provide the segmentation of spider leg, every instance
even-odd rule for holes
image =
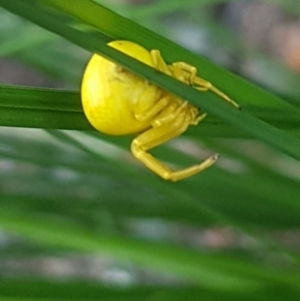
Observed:
[[[186,119],[184,114],[180,114],[173,122],[168,123],[158,127],[152,128],[145,132],[144,132],[134,139],[131,145],[131,150],[134,156],[143,163],[151,170],[157,174],[161,177],[167,180],[176,181],[192,176],[208,168],[215,163],[219,155],[214,155],[208,158],[199,164],[177,171],[173,171],[167,166],[151,155],[147,150],[151,149],[168,141],[175,137],[179,136],[181,134],[186,130],[190,123],[190,121]]]
[[[177,71],[176,72],[178,73],[180,69],[182,73],[185,73],[186,79],[188,83],[189,84],[193,86],[200,91],[208,91],[208,90],[213,92],[235,107],[239,109],[240,107],[235,101],[230,98],[224,93],[217,88],[211,83],[202,78],[196,76],[197,74],[197,70],[195,67],[184,62],[177,62],[172,64],[172,69]]]
[[[172,103],[164,110],[157,116],[155,117],[151,123],[152,126],[155,127],[159,127],[163,125],[171,122],[177,118],[184,110],[187,107],[188,103],[186,100],[179,105],[176,103]]]
[[[160,71],[170,76],[174,76],[173,75],[171,71],[170,68],[166,63],[162,57],[160,51],[155,49],[150,51],[151,59],[152,57],[153,66],[156,70]]]
[[[149,108],[147,110],[139,111],[141,110],[137,107],[134,107],[134,114],[136,119],[142,121],[150,120],[153,119],[153,118],[167,107],[169,107],[170,97],[168,96],[166,96],[160,99],[154,104]]]
[[[155,69],[177,79],[178,80],[187,84],[190,84],[186,77],[186,73],[181,66],[176,64],[168,65],[167,64],[162,57],[160,51],[155,49],[150,51],[150,54],[152,59],[153,65]],[[196,68],[195,67],[195,76],[197,72]]]
[[[137,120],[143,121],[150,120],[154,118],[153,126],[160,126],[156,122],[157,118],[154,116],[159,115],[159,119],[164,123],[169,121],[168,114],[173,114],[176,106],[170,105],[170,95],[166,95],[159,100],[151,107],[146,110],[141,109],[138,104],[134,108],[134,113]],[[169,67],[165,62],[161,55],[159,50],[154,49],[150,51],[151,59],[152,59],[153,67],[157,70],[166,74],[172,77],[172,73]],[[166,121],[165,119],[166,116]]]

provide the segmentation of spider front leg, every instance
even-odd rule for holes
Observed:
[[[189,85],[191,85],[191,83],[190,78],[186,77],[187,70],[185,70],[177,63],[172,64],[172,66],[168,65],[167,64],[162,57],[160,51],[155,49],[150,52],[154,68],[157,70],[162,72],[172,77],[176,78],[176,79]],[[197,74],[195,72],[195,75],[191,77],[193,77]],[[197,72],[196,67],[195,70]]]
[[[170,76],[174,76],[173,75],[171,71],[171,70],[162,57],[160,51],[155,49],[154,49],[150,51],[150,53],[152,60],[153,65],[155,69],[164,73]]]
[[[154,68],[177,79],[178,80],[192,86],[201,91],[206,91],[210,90],[238,109],[241,107],[234,101],[208,81],[204,79],[197,76],[197,69],[193,66],[184,62],[178,62],[174,63],[170,66],[166,64],[166,63],[162,57],[160,51],[155,49],[150,52]]]
[[[172,68],[174,75],[178,74],[178,75],[182,74],[181,78],[185,76],[186,79],[188,84],[195,87],[197,89],[201,91],[207,91],[209,90],[213,92],[235,107],[239,109],[240,107],[237,103],[230,98],[224,93],[217,88],[211,83],[202,78],[198,77],[197,76],[197,70],[195,67],[184,62],[177,62],[172,64]]]
[[[161,177],[166,180],[176,181],[184,179],[194,175],[208,168],[216,162],[218,155],[214,155],[208,158],[201,163],[178,171],[172,171],[171,169],[147,152],[147,150],[151,149],[168,141],[173,138],[178,136],[184,132],[190,124],[190,120],[186,119],[184,114],[179,114],[173,121],[169,123],[164,123],[160,126],[151,128],[134,139],[131,145],[131,150],[134,156],[143,163],[151,170],[157,174]],[[201,117],[204,118],[205,116]]]

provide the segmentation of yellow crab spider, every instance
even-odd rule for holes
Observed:
[[[151,170],[166,180],[177,181],[194,175],[210,167],[218,158],[217,154],[209,157],[201,163],[178,171],[174,171],[148,153],[149,150],[170,140],[182,134],[191,125],[196,125],[206,117],[206,113],[200,113],[198,108],[184,100],[164,90],[95,53],[88,63],[83,76],[81,90],[83,109],[88,121],[99,131],[111,135],[118,135],[137,134],[137,137],[132,140],[131,149],[133,155]],[[158,50],[148,51],[139,45],[128,41],[112,41],[108,45],[140,61],[201,91],[212,91],[232,105],[238,108],[240,106],[209,82],[196,76],[197,72],[196,68],[184,62],[176,62],[170,65],[166,64]]]

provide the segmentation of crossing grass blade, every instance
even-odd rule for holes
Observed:
[[[83,114],[79,92],[54,89],[14,86],[0,85],[0,125],[4,126],[25,127],[60,129],[89,130],[94,130],[88,122]],[[290,109],[270,108],[261,106],[259,109],[255,106],[249,106],[248,110],[253,115],[275,125],[279,126],[284,130],[300,138],[300,124],[297,114],[291,114]],[[198,127],[194,128],[186,134],[194,137],[201,136],[236,138],[247,138],[252,137],[246,132],[240,130],[210,114],[207,119]]]
[[[49,30],[61,35],[76,44],[92,52],[97,52],[110,59],[119,63],[128,69],[144,77],[179,96],[187,99],[204,110],[220,118],[247,133],[251,136],[266,142],[295,158],[300,160],[300,141],[294,136],[287,133],[283,130],[272,126],[264,121],[254,117],[247,112],[247,105],[255,105],[259,108],[262,103],[271,107],[275,106],[283,107],[300,116],[298,109],[294,108],[283,102],[275,96],[264,91],[195,55],[162,37],[134,23],[91,1],[81,0],[75,0],[72,6],[64,2],[54,0],[34,1],[19,0],[13,1],[1,0],[0,5],[5,8]],[[241,104],[243,110],[237,110],[211,93],[202,94],[190,87],[178,82],[174,79],[159,73],[141,63],[130,58],[106,45],[107,41],[112,38],[117,39],[123,38],[132,40],[150,48],[160,48],[168,61],[184,60],[198,67],[205,78],[210,79],[219,87],[224,90]],[[75,28],[81,27],[67,22],[62,16],[58,19],[58,13],[49,9],[47,5],[58,8],[71,16],[101,31],[103,33],[91,34]]]

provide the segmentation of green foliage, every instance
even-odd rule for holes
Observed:
[[[51,282],[20,281],[11,280],[0,282],[0,300],[74,300],[110,299],[131,300],[151,299],[180,300],[184,297],[190,300],[297,300],[299,293],[299,255],[295,250],[284,245],[274,239],[273,231],[290,231],[300,228],[300,205],[299,198],[300,120],[299,101],[296,93],[286,94],[281,98],[274,93],[268,92],[212,63],[202,56],[192,53],[166,38],[92,1],[82,0],[67,1],[49,0],[0,0],[0,6],[38,25],[34,26],[11,15],[0,27],[0,38],[3,42],[0,55],[14,58],[68,84],[69,90],[0,85],[0,207],[0,226],[8,233],[18,234],[49,253],[108,254],[123,262],[131,262],[143,268],[171,274],[193,286],[181,289],[149,287],[123,289],[99,287],[92,284],[71,282],[63,285]],[[189,166],[205,156],[199,150],[210,148],[222,154],[219,164],[204,173],[178,183],[165,182],[132,160],[128,150],[132,137],[110,137],[94,131],[86,120],[81,109],[79,92],[80,78],[89,54],[61,38],[68,40],[90,52],[98,52],[166,89],[190,101],[209,113],[207,120],[197,127],[193,128],[173,142],[154,150],[155,155],[177,166]],[[211,93],[201,93],[162,74],[108,47],[106,43],[113,39],[129,39],[147,47],[160,49],[168,62],[183,60],[195,65],[203,78],[208,79],[239,103],[243,109],[237,110]],[[235,246],[225,251],[211,252],[181,246],[170,239],[165,241],[157,236],[155,242],[148,239],[145,233],[138,239],[139,227],[133,229],[130,225],[134,221],[142,224],[149,221],[156,225],[162,223],[169,231],[175,224],[195,228],[228,228],[245,238],[251,236],[253,243],[247,247]],[[161,23],[155,17],[177,9],[188,10],[192,7],[226,1],[186,1],[183,8],[182,1],[156,1],[150,9],[115,6],[116,10],[125,11],[136,20],[154,20],[155,26]],[[227,31],[210,20],[202,20],[220,41]],[[269,60],[270,64],[283,79],[289,71]],[[233,34],[229,43],[233,52],[242,48]],[[288,73],[296,86],[300,76]],[[25,254],[11,247],[11,254]],[[3,10],[0,16],[4,21],[7,13]],[[31,287],[31,293],[26,292],[25,287]]]

